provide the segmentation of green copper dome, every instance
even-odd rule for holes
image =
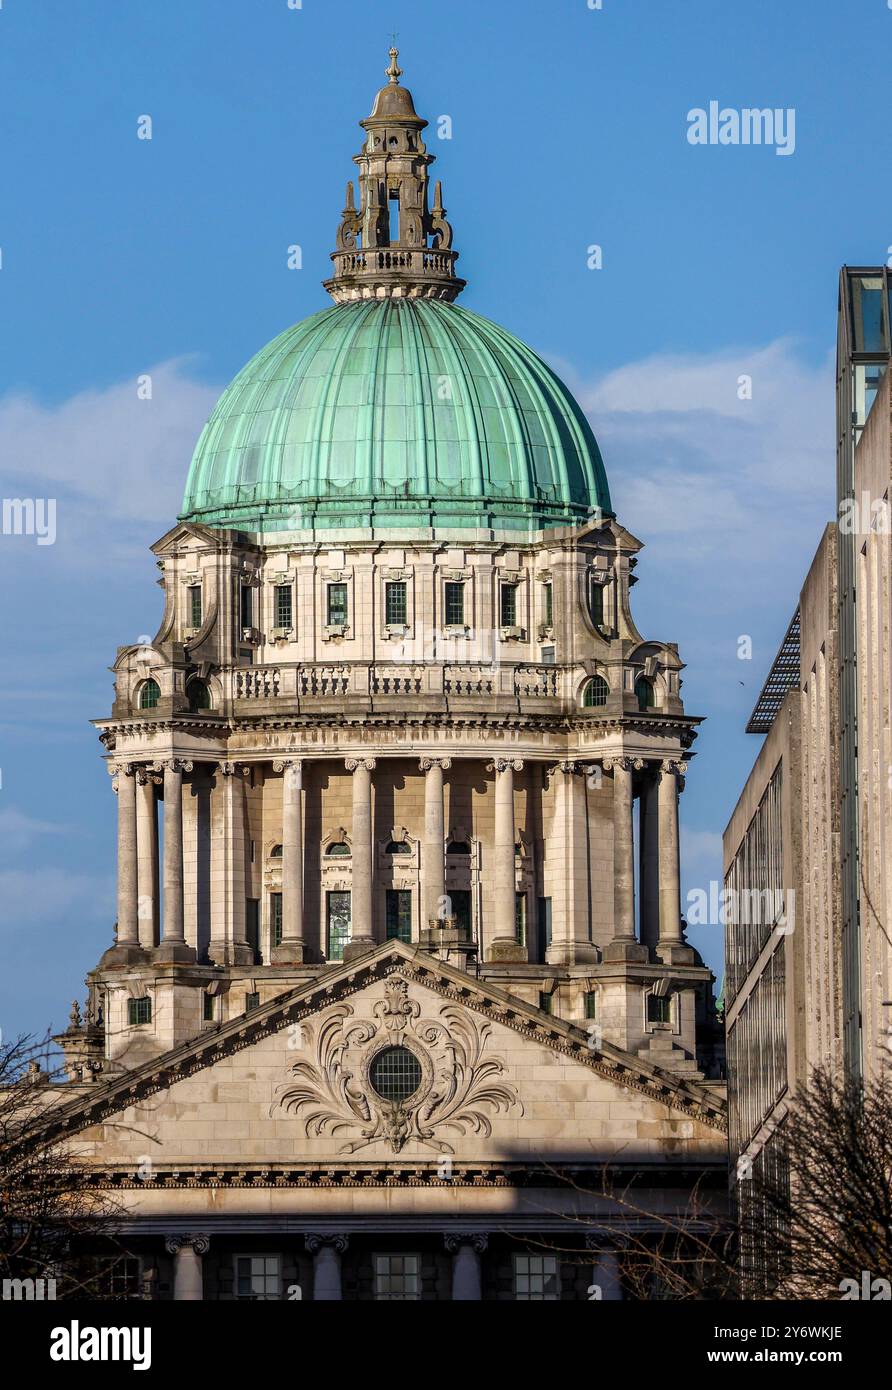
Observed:
[[[197,444],[188,479],[181,517],[208,525],[259,532],[373,529],[531,531],[581,523],[597,509],[612,512],[606,476],[594,434],[572,395],[544,362],[512,335],[484,318],[444,300],[390,297],[339,303],[289,328],[260,351],[224,391]]]

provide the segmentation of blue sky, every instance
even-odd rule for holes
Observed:
[[[161,600],[149,546],[176,517],[193,444],[219,390],[266,340],[327,302],[321,287],[363,118],[383,77],[392,30],[398,32],[405,81],[427,119],[451,116],[452,140],[430,137],[468,287],[462,302],[517,332],[564,373],[591,416],[622,522],[645,542],[633,598],[641,632],[681,644],[688,711],[707,716],[682,798],[686,889],[720,878],[720,835],[759,744],[742,730],[834,502],[832,363],[839,264],[883,262],[892,239],[888,98],[892,13],[884,0],[752,0],[743,7],[706,0],[604,0],[600,11],[581,0],[454,0],[447,8],[418,0],[306,0],[295,10],[284,0],[161,0],[124,6],[113,0],[3,0],[0,15],[0,469],[3,495],[57,498],[57,543],[0,535],[4,659],[0,679],[0,1025],[5,1035],[64,1026],[68,1003],[110,939],[114,912],[114,801],[89,719],[108,712],[115,647],[157,630]],[[795,109],[796,152],[780,158],[772,147],[691,146],[686,113],[715,99],[723,106]],[[692,937],[720,971],[720,930],[713,926]],[[136,378],[153,374],[153,401],[137,400]],[[287,247],[302,245],[303,271],[287,270]],[[152,116],[153,140],[137,140],[138,117]],[[586,268],[590,245],[603,247],[603,269]],[[740,375],[752,376],[752,400],[737,398]],[[742,634],[752,637],[753,660],[737,659]]]

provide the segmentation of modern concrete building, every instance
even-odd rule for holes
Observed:
[[[824,533],[784,641],[747,727],[766,738],[724,836],[725,880],[728,893],[726,1007],[732,1172],[744,1183],[759,1165],[775,1162],[773,1139],[793,1092],[819,1064],[851,1076],[872,1075],[888,1060],[886,1003],[892,996],[892,887],[888,865],[892,854],[892,777],[890,601],[892,442],[889,361],[890,287],[886,269],[842,269],[838,350],[838,517]]]
[[[429,198],[430,155],[394,50],[358,153],[359,199],[350,183],[327,287],[335,304],[278,336],[227,387],[196,446],[180,519],[153,548],[166,603],[155,640],[118,650],[112,713],[97,722],[118,804],[117,936],[89,978],[89,1009],[62,1038],[72,1079],[52,1113],[126,1207],[132,1278],[179,1298],[557,1298],[621,1295],[623,1212],[603,1195],[604,1166],[634,1185],[645,1231],[686,1210],[695,1184],[721,1206],[726,1166],[723,1087],[715,1077],[712,977],[685,939],[680,909],[678,803],[698,720],[684,710],[677,645],[641,636],[629,608],[640,544],[614,515],[599,449],[582,411],[552,370],[512,334],[452,302],[463,287],[439,183]]]

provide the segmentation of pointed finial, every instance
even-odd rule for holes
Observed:
[[[390,48],[389,53],[391,60],[390,67],[386,70],[386,74],[389,78],[392,85],[398,84],[399,77],[402,75],[402,70],[398,65],[397,60],[399,52],[395,45]]]

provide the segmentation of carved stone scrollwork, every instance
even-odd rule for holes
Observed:
[[[307,1137],[354,1131],[356,1136],[340,1146],[341,1153],[353,1153],[375,1143],[386,1143],[396,1154],[409,1142],[449,1154],[455,1151],[444,1135],[492,1134],[490,1114],[524,1109],[514,1086],[501,1078],[505,1063],[485,1054],[492,1027],[450,1003],[440,1008],[438,1020],[420,1019],[420,1004],[410,996],[406,979],[394,974],[385,984],[385,996],[373,1006],[374,1019],[357,1019],[350,1004],[340,1003],[328,1010],[314,1027],[309,1024],[308,1058],[296,1061],[276,1103],[286,1111],[302,1116]],[[414,1093],[399,1101],[384,1099],[372,1086],[372,1063],[384,1048],[399,1047],[411,1052],[418,1065],[419,1081]]]
[[[343,1254],[348,1248],[349,1238],[346,1234],[328,1234],[310,1233],[305,1236],[305,1246],[308,1253],[315,1255],[324,1245],[331,1245],[339,1254]]]
[[[345,766],[347,771],[352,772],[362,767],[371,772],[376,766],[376,760],[373,756],[363,758],[349,758],[345,759]]]
[[[610,771],[616,768],[631,771],[642,771],[646,766],[646,760],[642,758],[625,755],[606,758],[602,759],[602,764],[605,771]]]
[[[208,1253],[210,1241],[208,1234],[187,1234],[170,1236],[165,1239],[165,1247],[168,1253],[177,1254],[180,1249],[186,1246],[190,1246],[197,1255],[203,1255]]]
[[[488,1235],[484,1233],[451,1233],[444,1236],[444,1244],[447,1252],[454,1253],[463,1245],[469,1245],[478,1253],[483,1253],[488,1247]]]
[[[664,759],[659,764],[660,771],[667,774],[683,777],[687,770],[687,764],[685,761],[673,759]]]
[[[160,765],[153,763],[139,765],[136,772],[137,779],[140,785],[145,785],[149,784],[160,785],[163,783],[163,777]]]
[[[516,772],[520,772],[523,768],[524,764],[522,759],[498,758],[485,765],[488,772],[502,773],[510,769]]]
[[[273,762],[273,768],[276,773],[284,773],[288,768],[293,767],[299,770],[303,769],[303,759],[299,758],[291,759],[278,759]]]
[[[193,761],[175,757],[160,762],[157,766],[165,770],[169,770],[173,772],[191,773],[194,769],[194,765]]]
[[[420,759],[419,766],[421,771],[425,772],[435,767],[440,767],[445,771],[451,767],[452,761],[451,757],[433,758],[425,757]]]

